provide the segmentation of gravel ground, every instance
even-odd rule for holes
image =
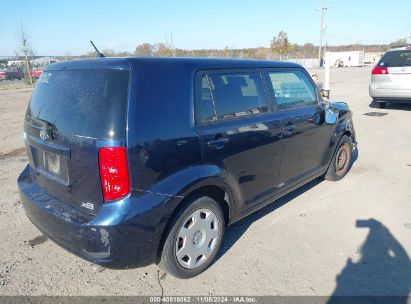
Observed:
[[[8,90],[13,89],[11,90],[18,89],[29,88],[31,87],[22,80],[3,80],[5,81],[0,81],[0,90]]]
[[[346,101],[354,111],[354,119],[359,145],[359,157],[349,174],[341,182],[314,181],[245,219],[228,228],[219,258],[209,270],[194,279],[180,280],[164,274],[154,265],[144,268],[118,271],[100,268],[70,254],[44,237],[26,218],[17,193],[16,178],[27,162],[22,141],[22,123],[26,107],[31,93],[31,89],[0,90],[0,295],[160,295],[163,291],[165,295],[343,295],[409,295],[411,284],[411,171],[411,142],[410,105],[393,105],[384,110],[374,109],[369,106],[368,87],[371,68],[342,68],[331,70],[331,99]],[[362,115],[368,112],[388,113],[380,117]]]

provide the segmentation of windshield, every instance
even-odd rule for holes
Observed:
[[[107,70],[67,70],[65,71],[51,71],[43,72],[37,84],[29,105],[26,116],[26,121],[30,123],[37,120],[45,121],[54,126],[56,130],[60,133],[98,138],[125,138],[129,71]]]

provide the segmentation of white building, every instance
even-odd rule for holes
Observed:
[[[23,60],[8,60],[7,65],[10,66],[21,66],[23,62]]]
[[[52,63],[58,62],[59,60],[55,58],[49,57],[42,57],[32,60],[32,62],[33,66],[37,66],[36,67],[40,66],[42,67]]]

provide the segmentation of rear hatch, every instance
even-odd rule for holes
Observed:
[[[111,68],[108,63],[110,59],[99,59],[90,64],[85,61],[80,62],[52,65],[44,71],[37,83],[29,104],[25,119],[25,127],[26,147],[29,157],[31,176],[40,187],[44,191],[51,196],[84,212],[95,214],[103,203],[103,196],[100,178],[98,154],[100,147],[115,145],[125,146],[127,117],[129,78],[129,64],[124,60],[122,65]],[[108,60],[103,65],[98,65],[104,60]]]
[[[411,89],[411,50],[402,50],[390,51],[385,54],[381,59],[377,65],[377,67],[381,69],[385,69],[385,73],[379,73],[378,75],[374,75],[373,79],[376,85],[376,88],[397,89],[404,89],[408,90]]]

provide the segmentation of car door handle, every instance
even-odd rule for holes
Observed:
[[[229,142],[229,138],[227,137],[218,137],[217,139],[211,140],[207,142],[207,146],[212,147],[217,149],[221,149]]]

